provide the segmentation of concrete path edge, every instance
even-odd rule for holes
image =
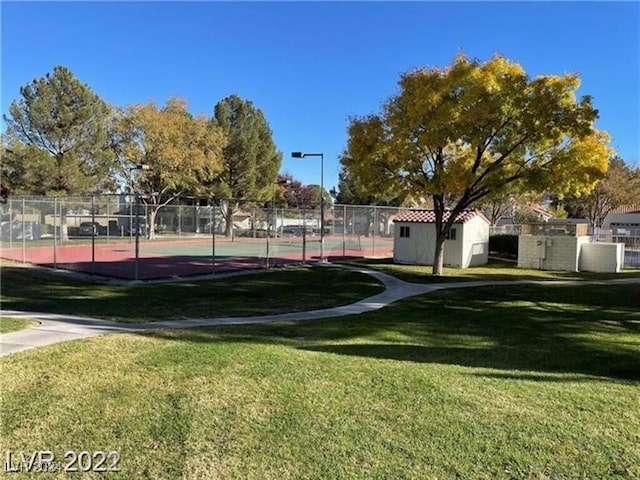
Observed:
[[[38,321],[40,325],[9,333],[0,334],[0,357],[48,345],[84,338],[120,332],[139,332],[162,329],[178,329],[204,327],[222,325],[235,325],[291,321],[303,321],[359,314],[377,310],[399,300],[440,290],[456,288],[475,288],[483,286],[517,285],[530,284],[558,285],[599,284],[617,284],[640,283],[640,278],[632,278],[597,281],[574,280],[570,281],[538,281],[526,280],[504,281],[477,281],[431,284],[420,284],[407,282],[382,272],[354,266],[340,265],[341,267],[372,276],[378,280],[385,286],[385,291],[349,305],[309,311],[259,316],[236,317],[199,318],[131,324],[120,323],[87,317],[62,314],[6,310],[2,310],[2,317],[27,318]]]

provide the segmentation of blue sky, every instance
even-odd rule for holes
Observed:
[[[639,162],[640,113],[639,42],[640,9],[638,3],[448,2],[366,2],[344,3],[322,2],[191,2],[45,2],[1,2],[2,50],[2,110],[5,114],[11,101],[19,98],[19,87],[51,71],[55,65],[64,65],[108,102],[120,106],[151,101],[162,103],[173,94],[188,100],[192,113],[212,115],[215,103],[233,93],[250,100],[265,113],[284,158],[282,169],[305,183],[319,183],[319,158],[290,159],[291,150],[325,153],[325,188],[336,185],[339,168],[338,157],[346,143],[348,116],[378,112],[381,103],[396,91],[399,74],[417,67],[448,65],[459,51],[484,61],[496,52],[521,63],[529,75],[580,72],[583,81],[579,94],[591,94],[601,114],[597,126],[613,135],[612,144],[627,161]]]

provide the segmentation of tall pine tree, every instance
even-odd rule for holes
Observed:
[[[26,193],[43,195],[48,194],[75,194],[106,191],[113,187],[112,170],[114,166],[114,159],[109,146],[109,135],[110,107],[92,91],[89,86],[80,82],[71,71],[62,66],[56,66],[52,73],[31,82],[20,89],[21,98],[11,103],[8,116],[3,116],[8,128],[4,146],[8,161],[13,164],[15,172],[24,172],[23,177],[14,179],[19,189]]]
[[[232,95],[223,99],[215,106],[213,124],[221,128],[229,142],[223,150],[222,160],[223,170],[216,181],[210,184],[211,193],[224,199],[226,206],[223,212],[226,224],[225,234],[231,237],[233,226],[232,219],[242,200],[269,200],[273,194],[275,184],[282,160],[282,154],[277,149],[272,137],[272,132],[262,111],[254,106],[252,102],[241,98],[237,95]]]

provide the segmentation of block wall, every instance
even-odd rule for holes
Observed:
[[[581,246],[590,242],[590,238],[586,236],[577,237],[567,236],[551,236],[519,235],[518,262],[517,267],[522,268],[561,271],[569,271],[574,272],[578,271],[579,265],[579,257]]]
[[[580,271],[616,273],[620,272],[624,264],[624,243],[590,243],[582,246],[580,253],[579,263]]]
[[[540,244],[541,238],[544,242],[544,237],[525,235],[520,235],[518,243],[518,259],[517,264],[518,268],[537,269],[541,269],[542,263],[542,257],[544,257],[544,249]]]

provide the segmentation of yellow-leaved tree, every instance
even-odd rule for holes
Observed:
[[[381,113],[350,119],[348,143],[341,159],[344,168],[362,184],[377,191],[394,191],[418,197],[428,195],[433,199],[437,230],[433,270],[436,275],[442,274],[444,240],[458,215],[489,195],[506,194],[514,182],[528,191],[552,190],[560,195],[588,193],[606,172],[611,149],[607,145],[609,136],[593,127],[598,115],[589,95],[577,100],[575,92],[580,82],[577,74],[539,76],[531,80],[520,65],[497,55],[483,63],[460,54],[449,67],[415,70],[401,75],[399,82],[400,91],[383,105]]]
[[[159,109],[152,103],[144,105],[134,105],[127,108],[119,120],[116,138],[114,142],[122,165],[122,172],[142,203],[146,204],[149,216],[148,236],[153,239],[157,212],[183,193],[195,194],[204,193],[202,185],[212,181],[222,170],[222,151],[226,144],[226,137],[220,128],[212,124],[206,116],[195,117],[188,112],[186,101],[171,97],[163,108]]]

